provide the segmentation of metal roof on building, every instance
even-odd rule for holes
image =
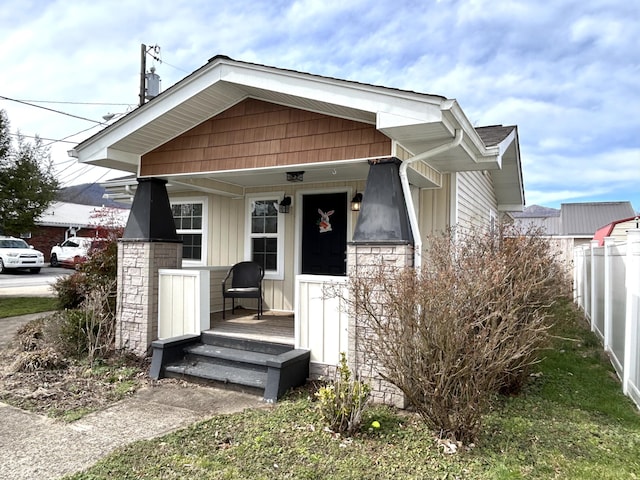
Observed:
[[[96,212],[101,210],[101,207],[63,202],[53,202],[41,216],[36,220],[36,224],[41,226],[80,227],[88,227],[97,225],[100,221],[95,217]],[[106,207],[117,213],[115,220],[123,226],[125,225],[129,214],[129,210],[110,207]]]
[[[561,204],[561,212],[562,234],[569,236],[585,236],[592,237],[598,229],[614,221],[635,216],[635,211],[629,201],[621,201],[619,202],[601,202],[579,203],[565,203]]]

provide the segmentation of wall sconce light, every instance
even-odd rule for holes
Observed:
[[[303,180],[304,171],[297,171],[295,172],[286,172],[286,180],[290,182],[302,182]]]
[[[280,201],[279,206],[279,212],[282,213],[289,213],[292,201],[290,196],[284,196],[284,198]]]
[[[361,193],[356,192],[351,202],[351,210],[354,211],[360,211],[363,197],[363,194]]]

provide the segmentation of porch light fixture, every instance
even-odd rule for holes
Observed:
[[[294,172],[286,172],[286,177],[287,181],[292,182],[302,182],[303,180],[304,171],[298,171]]]
[[[351,202],[351,210],[354,211],[360,211],[363,197],[363,193],[356,192]]]
[[[291,197],[289,196],[284,196],[284,198],[280,201],[279,206],[279,212],[282,213],[289,213],[292,201],[291,203]]]

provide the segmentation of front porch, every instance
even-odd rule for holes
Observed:
[[[259,320],[254,310],[237,307],[234,312],[227,311],[226,319],[222,320],[222,312],[215,312],[210,314],[210,328],[204,332],[224,336],[252,340],[260,340],[294,346],[295,342],[294,314],[286,312],[265,311]]]

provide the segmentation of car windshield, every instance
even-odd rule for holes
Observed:
[[[28,248],[28,246],[26,242],[22,240],[18,239],[1,239],[0,242],[0,248]]]

